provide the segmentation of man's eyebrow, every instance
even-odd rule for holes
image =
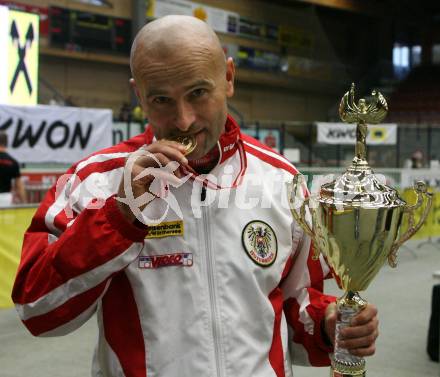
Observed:
[[[188,91],[197,87],[206,87],[212,88],[216,87],[214,81],[207,79],[201,79],[189,85],[184,87],[184,91]],[[146,98],[150,98],[154,96],[167,96],[167,91],[164,89],[152,89],[146,93]]]
[[[151,90],[146,93],[146,98],[149,98],[155,96],[166,96],[166,92],[167,91],[158,89],[159,90]]]
[[[185,91],[191,90],[192,89],[196,87],[205,86],[209,86],[207,87],[213,88],[215,85],[213,81],[208,79],[201,79],[185,87],[184,86]]]

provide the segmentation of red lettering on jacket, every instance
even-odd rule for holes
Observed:
[[[169,266],[192,266],[193,262],[192,257],[192,253],[173,253],[175,254],[170,254],[147,256],[139,256],[139,268],[152,269]]]

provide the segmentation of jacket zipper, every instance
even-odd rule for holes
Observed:
[[[224,376],[221,360],[221,344],[220,337],[221,333],[220,328],[220,320],[217,307],[217,297],[215,279],[215,262],[212,254],[209,217],[209,207],[205,206],[202,206],[202,218],[204,231],[205,249],[207,271],[207,275],[209,291],[211,321],[215,360],[216,366],[217,376],[222,377]],[[206,198],[206,188],[202,186],[201,198],[202,203]]]
[[[206,198],[206,188],[203,184],[201,192],[201,202],[204,202]]]

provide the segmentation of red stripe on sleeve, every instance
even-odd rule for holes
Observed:
[[[280,288],[281,283],[270,293],[269,298],[275,314],[273,336],[271,347],[269,353],[269,361],[278,377],[285,377],[284,360],[284,355],[281,336],[281,323],[283,308],[283,303],[284,299],[282,291]],[[289,257],[286,263],[282,274],[281,281],[285,280],[291,269],[293,261],[293,258]]]
[[[105,161],[97,162],[90,163],[76,173],[81,182],[82,181],[87,178],[90,174],[95,173],[102,173],[116,169],[125,166],[125,157],[119,157],[117,158],[113,158],[109,160]]]
[[[261,160],[268,163],[274,167],[279,168],[280,168],[294,175],[296,175],[298,172],[293,166],[286,162],[284,162],[278,159],[258,150],[246,144],[244,144],[246,152],[251,154],[257,157]]]
[[[297,343],[303,345],[307,352],[310,364],[314,366],[327,366],[330,362],[328,355],[332,351],[332,347],[327,345],[322,338],[321,329],[321,323],[325,317],[325,311],[328,305],[336,299],[335,297],[323,294],[323,273],[320,261],[312,259],[314,249],[311,243],[307,260],[307,266],[310,278],[310,287],[303,287],[307,290],[309,303],[305,309],[310,317],[313,321],[313,334],[308,333],[300,319],[300,304],[295,298],[291,298],[285,301],[284,305],[284,309],[287,321],[294,331],[294,336],[293,340]]]
[[[256,146],[267,151],[274,153],[278,155],[282,158],[287,162],[289,161],[285,158],[285,157],[278,153],[274,150],[261,142],[258,140],[244,133],[241,133],[241,136],[242,140],[248,143]]]
[[[276,374],[277,377],[285,377],[284,362],[284,356],[282,343],[281,336],[281,322],[283,306],[283,296],[282,291],[278,286],[270,293],[269,298],[274,310],[275,314],[273,337],[271,347],[269,353],[269,361]]]
[[[79,315],[91,306],[95,302],[105,289],[106,280],[94,288],[76,296],[57,308],[48,313],[28,319],[29,320],[22,321],[32,334],[36,336],[45,333],[73,320]]]
[[[146,362],[145,345],[138,310],[131,285],[125,273],[121,272],[113,278],[109,288],[103,298],[102,303],[102,308],[105,337],[109,345],[117,356],[126,377],[146,377]]]
[[[308,290],[309,295],[310,305],[306,309],[311,318],[313,318],[314,322],[314,336],[317,347],[326,352],[329,353],[333,351],[333,346],[326,344],[323,339],[322,334],[321,322],[325,320],[325,311],[328,305],[336,300],[334,296],[323,295],[322,292],[316,290],[310,287]]]
[[[20,304],[33,302],[69,280],[95,268],[120,255],[132,245],[134,241],[142,241],[148,231],[139,229],[136,234],[138,239],[134,240],[126,237],[134,232],[130,228],[130,232],[119,231],[115,230],[114,225],[108,220],[106,212],[116,214],[114,200],[113,196],[107,200],[105,207],[99,210],[85,210],[79,215],[74,224],[65,231],[55,243],[48,245],[47,233],[39,232],[26,232],[24,240],[22,256],[13,291],[13,301]],[[118,226],[123,229],[124,222],[120,222]]]
[[[291,298],[284,302],[284,311],[290,315],[286,315],[288,324],[293,328],[294,332],[293,340],[295,343],[302,344],[306,350],[308,355],[309,361],[312,366],[326,366],[330,365],[330,360],[328,354],[329,351],[323,349],[318,345],[322,344],[316,339],[321,335],[316,333],[317,329],[320,331],[320,322],[314,326],[314,335],[310,335],[304,330],[304,325],[300,320],[299,314],[300,306],[295,298]]]
[[[110,160],[101,162],[92,163],[88,165],[75,174],[71,176],[71,182],[70,193],[74,193],[77,189],[89,196],[92,204],[90,208],[98,208],[100,203],[105,201],[105,198],[92,198],[91,193],[87,193],[87,187],[82,186],[82,182],[87,179],[87,177],[94,173],[104,173],[124,166],[125,162],[125,158],[115,158]],[[70,207],[76,203],[71,203],[67,203],[66,207],[61,210],[54,218],[54,224],[56,228],[65,231],[67,224],[77,215]],[[58,187],[57,191],[59,195],[61,190]],[[59,185],[58,180],[57,185]]]

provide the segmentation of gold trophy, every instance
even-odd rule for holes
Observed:
[[[367,303],[357,292],[365,290],[387,259],[392,268],[396,266],[397,250],[401,245],[420,229],[428,214],[432,203],[432,194],[428,193],[424,182],[418,182],[415,186],[418,201],[413,205],[407,205],[398,195],[395,189],[387,186],[374,175],[366,160],[366,147],[367,123],[376,124],[381,122],[387,114],[388,108],[385,98],[378,92],[373,91],[371,102],[361,98],[356,105],[354,97],[354,83],[351,88],[342,98],[339,109],[340,118],[347,123],[357,123],[355,155],[351,165],[344,174],[333,181],[322,185],[317,196],[304,198],[304,177],[298,174],[288,186],[289,199],[292,215],[296,221],[313,240],[315,248],[314,258],[318,258],[321,251],[330,267],[339,287],[346,292],[337,302],[338,314],[334,352],[332,356],[331,377],[343,377],[366,376],[365,358],[355,356],[338,346],[339,330],[349,325],[351,318],[364,308]],[[399,233],[403,214],[408,216],[408,228],[403,234]],[[415,211],[425,203],[423,211],[417,225],[414,218]]]

